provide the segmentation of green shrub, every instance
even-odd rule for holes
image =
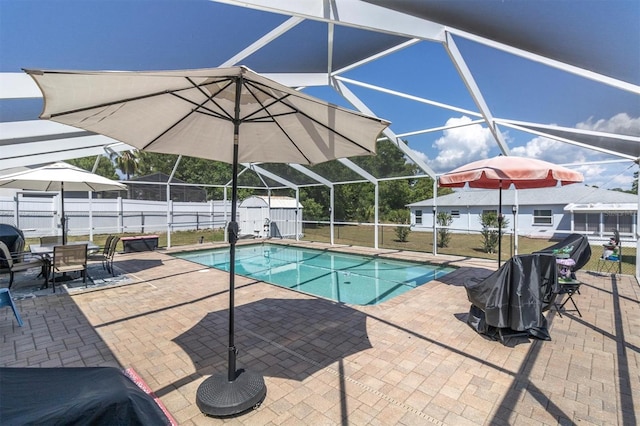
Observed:
[[[441,248],[448,247],[451,237],[449,229],[445,228],[438,228],[437,235],[437,245]],[[436,217],[437,225],[440,227],[445,227],[450,226],[453,221],[452,217],[449,213],[445,212],[438,212]]]
[[[390,221],[399,224],[409,224],[410,220],[410,212],[407,210],[395,210],[389,213],[389,217]],[[397,237],[397,241],[402,242],[408,242],[408,237],[411,231],[408,226],[399,226],[394,229],[394,231]]]
[[[495,253],[497,248],[499,235],[498,230],[498,216],[496,212],[484,212],[480,217],[482,228],[481,234],[483,238],[483,250],[487,253]],[[509,220],[503,217],[502,226],[503,231],[508,226]]]

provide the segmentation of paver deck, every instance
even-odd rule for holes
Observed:
[[[227,371],[228,274],[168,256],[170,250],[116,255],[115,268],[132,279],[129,285],[70,294],[63,293],[17,301],[25,325],[18,328],[10,309],[0,309],[0,365],[10,367],[56,367],[101,366],[132,367],[146,381],[181,425],[239,424],[244,425],[478,425],[482,424],[539,425],[634,425],[640,423],[640,288],[634,276],[578,274],[584,284],[576,298],[583,316],[546,311],[552,341],[533,341],[510,348],[476,334],[464,321],[470,307],[463,284],[468,278],[487,276],[497,264],[483,260],[345,246],[349,252],[371,253],[457,265],[458,271],[376,306],[347,306],[242,277],[236,277],[235,337],[239,353],[237,366],[264,374],[268,394],[260,407],[236,418],[218,419],[202,415],[194,402],[198,385],[213,373]]]

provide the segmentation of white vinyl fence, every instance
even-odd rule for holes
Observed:
[[[230,202],[220,201],[212,201],[199,203],[131,200],[122,198],[110,199],[64,198],[64,211],[67,221],[67,235],[87,235],[117,233],[147,233],[224,228],[231,211]],[[21,194],[14,197],[0,196],[0,223],[10,224],[22,230],[26,237],[35,237],[60,234],[60,195],[48,193],[41,196],[28,196]]]

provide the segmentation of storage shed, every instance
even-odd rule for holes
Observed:
[[[273,237],[286,238],[295,238],[302,235],[302,205],[295,198],[279,196],[253,196],[246,199],[241,202],[238,209],[240,233],[241,236],[247,236],[251,235],[255,238],[269,238]]]

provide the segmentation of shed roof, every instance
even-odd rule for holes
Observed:
[[[272,209],[289,209],[304,208],[300,203],[296,203],[296,199],[291,197],[281,196],[252,196],[247,198],[240,203],[240,207],[266,207],[271,206]]]

